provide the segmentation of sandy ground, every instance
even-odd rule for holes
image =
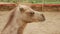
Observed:
[[[22,34],[60,34],[60,12],[43,12],[46,18],[47,19],[43,22],[33,23],[28,23],[25,29],[24,28],[24,33]],[[3,11],[1,12],[0,10],[0,33],[4,27],[6,23],[3,22],[7,20],[5,19],[9,16],[6,16],[10,13],[7,11]]]
[[[5,19],[8,17],[8,13],[10,12],[4,11],[1,12],[0,10],[0,30],[1,32],[4,27],[6,23],[4,22],[8,19]]]

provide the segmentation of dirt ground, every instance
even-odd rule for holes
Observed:
[[[44,22],[32,23],[28,23],[25,29],[24,28],[24,33],[22,34],[60,34],[60,12],[43,12],[43,13],[45,16],[46,20]],[[3,22],[7,20],[6,19],[8,16],[9,12],[7,11],[0,11],[0,33],[4,27],[6,23]]]

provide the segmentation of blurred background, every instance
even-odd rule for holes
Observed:
[[[23,4],[27,4],[31,6],[31,8],[38,11],[60,11],[60,0],[0,0],[0,10],[4,10],[2,9],[6,10],[10,10],[14,8],[18,2]],[[5,4],[6,4],[6,5],[5,6]],[[4,6],[1,6],[2,5]],[[10,9],[7,9],[8,8]],[[37,9],[35,9],[35,8],[36,8]]]
[[[20,2],[25,3],[26,2],[34,4],[43,4],[41,3],[46,4],[60,4],[60,0],[0,0],[0,2],[10,2],[15,3]]]
[[[9,14],[9,11],[16,7],[18,5],[15,5],[19,3],[22,4],[30,5],[31,8],[37,11],[42,12],[43,12],[44,15],[46,19],[44,22],[35,23],[31,23],[27,24],[26,28],[24,30],[24,34],[60,34],[60,0],[0,0],[0,32],[1,32],[6,24],[5,21],[6,21]]]

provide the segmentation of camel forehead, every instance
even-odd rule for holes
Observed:
[[[20,8],[28,9],[29,7],[25,5],[19,5]]]

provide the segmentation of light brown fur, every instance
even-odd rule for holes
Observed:
[[[33,10],[29,7],[24,5],[18,5],[16,8],[11,11],[11,16],[10,14],[9,20],[6,21],[8,21],[6,25],[2,31],[2,34],[23,34],[24,27],[25,27],[27,23],[35,22],[44,21],[45,19],[44,15],[41,13]],[[11,26],[14,26],[14,24],[17,24],[17,28],[16,26],[17,29],[15,33],[11,33],[11,28],[14,28]],[[6,31],[7,31],[7,32],[6,33]]]

